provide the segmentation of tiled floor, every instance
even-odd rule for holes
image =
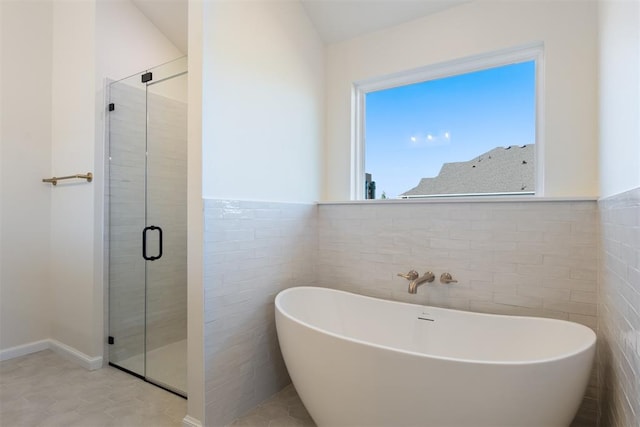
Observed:
[[[316,425],[307,412],[293,386],[290,385],[242,417],[233,422],[229,427],[315,427]]]
[[[186,412],[186,400],[111,367],[88,371],[48,350],[0,363],[0,425],[15,427],[43,427],[64,426],[90,427],[119,426],[180,427]]]

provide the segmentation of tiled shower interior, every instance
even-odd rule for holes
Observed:
[[[116,108],[109,113],[110,125],[110,240],[109,276],[110,280],[110,335],[115,338],[115,345],[110,345],[110,362],[143,376],[146,368],[159,383],[171,385],[180,390],[186,390],[187,286],[187,242],[186,179],[187,175],[186,118],[187,110],[185,101],[165,93],[148,91],[141,87],[124,82],[111,85],[110,98]],[[163,231],[163,257],[148,263],[141,256],[141,233],[146,224],[162,225]]]

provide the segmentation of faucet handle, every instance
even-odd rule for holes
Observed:
[[[458,281],[453,279],[451,274],[447,272],[444,272],[440,277],[440,282],[444,284],[457,283]]]
[[[418,272],[414,270],[410,270],[407,274],[399,273],[396,275],[399,276],[411,281],[414,280],[415,280],[419,277],[419,273]]]

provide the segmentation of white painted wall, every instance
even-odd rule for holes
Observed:
[[[636,1],[599,1],[600,85],[600,196],[606,197],[640,187],[640,4]]]
[[[51,275],[50,279],[52,316],[51,321],[53,338],[91,357],[101,356],[101,337],[96,331],[97,322],[102,322],[102,310],[95,312],[94,297],[97,285],[94,281],[93,272],[94,267],[93,248],[94,188],[99,182],[79,182],[60,184],[51,190]],[[95,2],[53,2],[52,103],[51,175],[61,176],[92,171],[94,164],[94,137],[95,115],[93,110],[95,93],[95,43],[94,39],[95,19]]]
[[[49,338],[51,330],[49,325],[50,313],[49,271],[50,267],[49,241],[50,237],[50,185],[42,183],[41,179],[51,175],[51,63],[52,7],[50,1],[1,1],[0,9],[0,177],[0,351],[13,347]]]
[[[327,106],[326,153],[324,168],[324,200],[344,200],[349,198],[350,174],[350,155],[351,83],[358,80],[380,76],[538,41],[545,43],[545,141],[544,158],[546,196],[593,196],[598,194],[597,81],[597,7],[595,2],[551,2],[525,1],[511,2],[482,0],[466,4],[401,25],[328,46],[327,57]]]
[[[247,1],[243,2],[209,2],[204,6],[203,51],[203,193],[205,198],[284,201],[313,201],[319,198],[324,99],[324,47],[302,7],[298,2],[280,1]]]

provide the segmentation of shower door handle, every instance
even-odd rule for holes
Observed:
[[[163,233],[161,228],[157,226],[148,226],[143,229],[142,236],[142,255],[145,260],[153,261],[161,258],[163,251]],[[147,231],[150,231],[158,230],[159,236],[159,252],[157,256],[147,256]]]

